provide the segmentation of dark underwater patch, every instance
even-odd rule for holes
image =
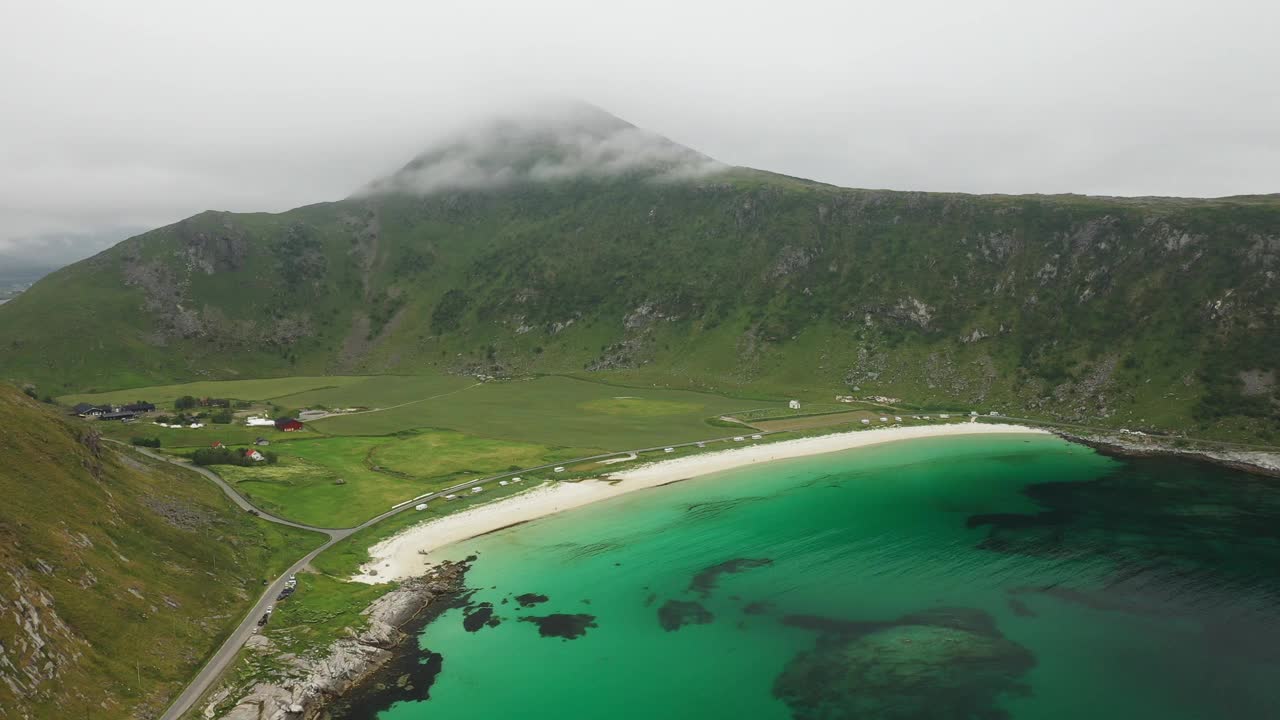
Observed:
[[[783,621],[792,626],[808,628],[820,633],[814,649],[800,653],[788,663],[774,683],[773,694],[787,704],[796,720],[960,720],[1009,718],[1000,705],[1002,697],[1030,692],[1021,677],[1036,664],[1032,652],[1002,636],[989,614],[965,608],[941,608],[914,613],[890,622],[847,620],[800,615],[789,616]]]
[[[598,627],[596,616],[587,614],[568,614],[558,613],[545,616],[527,616],[520,618],[520,622],[530,622],[538,625],[539,633],[542,637],[557,637],[568,640],[575,639],[586,634],[588,629]]]
[[[535,606],[548,601],[549,597],[545,595],[533,593],[525,593],[514,597],[521,607],[526,608]]]
[[[696,592],[705,597],[718,585],[720,577],[725,574],[738,573],[755,568],[771,565],[773,560],[765,558],[735,558],[706,568],[698,572],[691,581],[689,589]]]
[[[699,603],[691,601],[669,600],[660,607],[657,612],[659,623],[664,630],[669,632],[677,630],[686,625],[693,624],[707,624],[712,622],[714,618],[713,614]]]

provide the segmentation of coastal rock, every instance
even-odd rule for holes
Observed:
[[[393,649],[407,638],[401,629],[440,597],[461,591],[466,565],[445,562],[438,566],[428,576],[407,581],[374,602],[363,613],[367,621],[364,628],[332,643],[325,652],[314,658],[287,657],[292,666],[275,677],[227,694],[216,694],[204,711],[204,716],[211,719],[236,720],[314,720],[325,717],[325,710],[332,701],[345,695],[388,662],[393,656]],[[254,650],[267,651],[273,644],[266,637],[253,641]],[[228,708],[227,697],[238,697]]]
[[[1154,456],[1169,455],[1209,462],[1258,474],[1280,477],[1280,453],[1248,450],[1232,450],[1221,447],[1214,448],[1200,447],[1181,447],[1171,444],[1176,438],[1153,437],[1142,433],[1123,429],[1116,433],[1092,432],[1055,430],[1054,432],[1065,439],[1083,444],[1105,452],[1131,456]]]

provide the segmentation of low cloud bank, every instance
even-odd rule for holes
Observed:
[[[547,182],[586,177],[608,178],[632,174],[656,181],[671,181],[701,177],[727,167],[706,156],[649,131],[637,127],[588,105],[568,105],[530,110],[478,124],[447,138],[394,174],[370,184],[360,194],[399,192],[426,194],[444,190],[496,188],[523,182]]]

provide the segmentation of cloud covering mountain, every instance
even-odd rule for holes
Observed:
[[[703,176],[725,168],[722,163],[655,133],[639,128],[585,103],[544,102],[475,125],[451,135],[390,176],[374,181],[358,194],[401,192],[428,194],[441,190],[495,188],[523,182],[544,182],[580,178],[598,178],[644,174],[657,182]]]

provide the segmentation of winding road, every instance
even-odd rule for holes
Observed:
[[[135,450],[150,458],[170,463],[196,472],[217,485],[239,508],[256,513],[263,520],[294,528],[311,531],[325,535],[328,540],[298,560],[270,584],[236,629],[232,632],[195,677],[161,716],[161,720],[180,720],[217,681],[232,663],[240,650],[256,630],[258,620],[275,601],[291,576],[301,571],[317,556],[332,546],[356,533],[412,508],[418,503],[440,498],[452,493],[484,483],[561,466],[605,459],[621,455],[637,455],[673,448],[680,448],[733,442],[734,435],[720,438],[606,453],[541,465],[470,480],[441,490],[417,496],[398,504],[387,511],[352,528],[321,528],[298,523],[268,513],[258,508],[216,473],[185,460],[169,457],[146,448],[132,446],[114,439],[109,441]],[[786,431],[762,431],[750,434],[764,436]]]

